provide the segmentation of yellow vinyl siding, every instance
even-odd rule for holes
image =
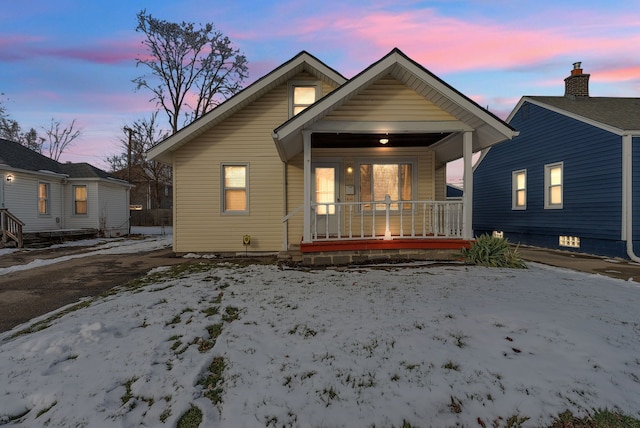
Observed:
[[[250,251],[279,251],[282,246],[282,233],[281,220],[283,208],[282,196],[282,165],[271,136],[271,131],[287,119],[287,85],[282,85],[217,126],[206,134],[186,145],[176,153],[175,182],[177,186],[176,199],[176,228],[180,231],[176,241],[176,251],[217,252],[244,252],[242,237],[246,234],[251,235]],[[221,212],[220,190],[221,166],[226,163],[247,163],[249,171],[248,187],[249,197],[249,214],[229,214]]]
[[[387,76],[374,83],[343,105],[327,115],[326,120],[339,120],[346,121],[350,120],[367,121],[454,121],[456,118],[390,76]]]
[[[278,155],[272,136],[273,130],[288,119],[288,84],[282,84],[201,136],[185,145],[176,152],[174,158],[174,248],[177,253],[192,252],[243,252],[245,248],[241,240],[246,233],[252,237],[248,251],[281,251],[283,246],[283,164]],[[221,213],[221,166],[227,163],[246,163],[249,171],[248,185],[249,203],[247,214]],[[293,77],[293,81],[318,80],[307,72]],[[322,84],[323,95],[333,89],[328,84]],[[302,233],[300,228],[298,243]],[[300,194],[298,201],[303,202]]]

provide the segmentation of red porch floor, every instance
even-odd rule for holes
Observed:
[[[448,238],[436,238],[420,239],[394,238],[390,240],[379,239],[347,240],[333,240],[319,241],[311,243],[300,243],[300,253],[332,252],[353,251],[388,250],[403,250],[407,249],[416,250],[459,250],[470,247],[471,241],[462,239]]]

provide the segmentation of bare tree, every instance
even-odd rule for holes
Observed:
[[[0,137],[8,140],[17,142],[39,153],[42,153],[42,145],[43,139],[37,135],[36,129],[31,128],[27,131],[23,131],[19,123],[15,120],[10,118],[4,106],[0,100]]]
[[[151,73],[133,79],[137,89],[146,88],[154,94],[152,98],[167,114],[172,133],[176,133],[179,128],[179,116],[184,113],[186,125],[198,118],[227,98],[238,92],[241,88],[242,81],[247,77],[247,58],[231,46],[231,40],[215,29],[212,23],[208,23],[197,29],[193,23],[174,23],[154,18],[144,10],[137,14],[138,22],[136,31],[144,33],[145,39],[142,43],[147,51],[147,55],[137,59],[137,65],[145,65]]]
[[[125,171],[124,178],[139,186],[143,186],[151,190],[151,195],[157,207],[161,207],[164,195],[163,188],[171,183],[171,167],[160,162],[147,160],[145,152],[170,134],[159,128],[157,122],[157,110],[147,118],[136,120],[131,125],[123,127],[123,136],[120,141],[122,152],[108,157],[107,161],[111,167],[112,171]]]
[[[41,145],[41,153],[45,152],[53,160],[58,161],[63,152],[72,144],[74,140],[80,136],[81,131],[75,128],[75,118],[68,127],[62,127],[61,122],[52,118],[50,125],[48,128],[43,127],[46,136]]]

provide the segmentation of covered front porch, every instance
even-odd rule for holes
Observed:
[[[343,255],[355,261],[366,252],[366,257],[411,252],[414,259],[428,250],[445,252],[449,255],[469,245],[474,236],[472,227],[473,191],[472,157],[475,153],[518,134],[511,127],[394,49],[389,55],[274,130],[273,139],[281,159],[285,164],[284,180],[285,210],[283,218],[285,251],[298,246],[302,254],[327,255],[326,263],[341,264]],[[446,199],[446,167],[448,162],[463,158],[464,191],[462,200],[450,201]]]

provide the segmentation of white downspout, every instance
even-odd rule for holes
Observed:
[[[622,162],[623,184],[623,196],[622,200],[623,214],[623,221],[622,228],[625,234],[627,254],[632,261],[640,263],[640,257],[634,254],[633,243],[633,188],[632,184],[633,174],[633,164],[632,135],[626,133],[622,138]]]
[[[287,196],[287,163],[283,162],[282,178],[283,184],[283,217],[287,217],[287,207],[288,203]],[[283,238],[282,251],[288,251],[288,223],[286,220],[283,224]]]

